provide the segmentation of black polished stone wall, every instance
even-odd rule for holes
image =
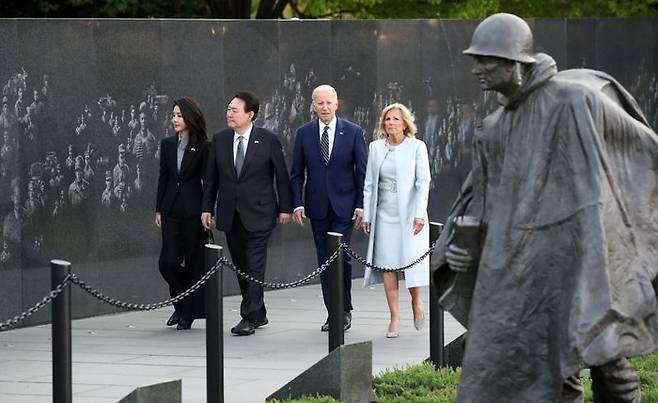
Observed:
[[[259,94],[262,104],[258,123],[280,134],[289,161],[296,128],[310,118],[311,89],[324,82],[336,86],[341,103],[339,115],[364,126],[367,141],[374,139],[380,110],[390,102],[403,102],[415,112],[420,135],[430,146],[433,179],[429,210],[431,220],[442,221],[470,167],[470,140],[478,120],[496,106],[495,97],[481,92],[470,73],[471,61],[460,53],[468,45],[477,21],[434,20],[338,21],[193,21],[171,20],[0,20],[0,79],[3,107],[0,117],[0,321],[15,315],[38,301],[50,289],[49,259],[60,258],[72,261],[75,273],[109,295],[132,302],[151,302],[168,297],[158,271],[159,234],[153,223],[159,140],[172,133],[169,124],[171,101],[181,96],[191,96],[202,103],[212,133],[225,126],[224,109],[234,92],[247,88]],[[655,128],[658,118],[658,86],[656,82],[657,31],[654,19],[559,20],[529,20],[535,32],[537,50],[552,54],[560,68],[588,67],[607,71],[617,78],[636,98]],[[289,281],[303,276],[317,267],[310,228],[291,224],[276,229],[270,241],[268,280]],[[114,311],[75,290],[75,317]],[[226,275],[225,292],[236,293],[238,284],[231,273]],[[355,236],[355,249],[364,254],[365,237],[361,234]],[[49,309],[44,309],[29,323],[47,322]],[[438,118],[427,119],[433,110]],[[357,277],[363,268],[355,266]]]

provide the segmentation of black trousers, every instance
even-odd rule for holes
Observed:
[[[168,284],[171,297],[178,295],[187,289],[202,277],[204,273],[203,256],[203,243],[205,239],[205,234],[199,216],[186,217],[182,208],[182,201],[176,199],[169,214],[161,216],[162,240],[162,247],[159,260],[159,271]],[[174,304],[175,309],[180,313],[182,317],[188,320],[205,317],[204,310],[204,301],[202,288],[182,301]]]
[[[227,244],[233,263],[241,270],[259,280],[264,281],[267,257],[267,244],[272,230],[252,232],[245,229],[238,212],[236,212],[231,230],[226,233]],[[262,286],[238,276],[237,277],[242,298],[240,310],[241,317],[255,323],[263,321],[266,317],[266,310],[264,302],[264,291]]]

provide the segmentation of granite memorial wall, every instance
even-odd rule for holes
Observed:
[[[50,289],[49,259],[59,258],[71,261],[75,272],[108,295],[132,302],[153,302],[169,296],[156,266],[161,237],[153,222],[160,139],[173,133],[169,124],[172,100],[190,95],[201,103],[212,134],[225,126],[224,109],[236,90],[251,89],[262,99],[257,124],[279,133],[289,163],[297,127],[311,118],[311,91],[317,84],[330,83],[338,90],[340,101],[339,115],[363,126],[367,143],[376,137],[376,125],[381,109],[390,102],[404,102],[415,114],[420,138],[425,140],[431,153],[432,183],[429,212],[431,220],[442,221],[470,167],[470,139],[479,120],[497,106],[494,96],[482,93],[470,72],[471,60],[462,54],[478,21],[428,20],[347,21],[193,21],[171,20],[4,20],[0,20],[0,81],[3,105],[0,114],[0,217],[3,226],[0,241],[0,321],[19,313],[41,299]],[[650,19],[537,20],[529,21],[536,35],[536,49],[553,55],[560,69],[583,67],[605,70],[618,79],[636,98],[655,129],[658,118],[656,72],[658,26]],[[290,224],[276,229],[270,241],[267,278],[271,281],[289,281],[302,277],[317,267],[310,228]],[[75,289],[74,317],[115,311]],[[239,292],[233,273],[225,274],[225,292]],[[36,314],[28,324],[48,321],[48,308]],[[365,236],[354,236],[356,250],[365,254]],[[363,269],[355,264],[355,275],[361,275]]]

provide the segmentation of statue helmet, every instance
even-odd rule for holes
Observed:
[[[483,20],[476,28],[473,34],[469,48],[463,51],[464,54],[476,56],[492,56],[525,63],[533,63],[536,61],[533,55],[533,36],[529,26],[524,20],[515,15],[506,13],[498,13],[490,16]]]

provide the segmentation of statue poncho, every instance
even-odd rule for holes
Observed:
[[[440,290],[440,303],[469,329],[458,396],[458,402],[489,402],[494,395],[498,401],[521,402],[558,402],[563,379],[576,373],[581,365],[597,366],[618,358],[644,354],[655,350],[658,340],[657,298],[652,282],[658,271],[658,140],[631,96],[608,74],[582,69],[558,72],[553,59],[540,53],[524,77],[522,87],[511,99],[501,99],[502,106],[484,120],[474,143],[473,170],[450,215],[475,215],[483,221],[479,262],[468,274],[456,274],[447,267],[444,254],[452,234],[450,221],[441,236],[433,261],[434,276]]]

